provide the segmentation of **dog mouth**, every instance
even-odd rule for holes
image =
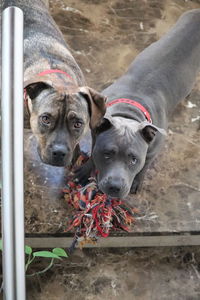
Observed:
[[[62,162],[46,161],[44,161],[43,159],[43,163],[57,167],[64,167],[68,166],[66,163]]]
[[[113,192],[106,190],[108,189],[101,189],[103,188],[99,189],[105,194],[110,197],[115,198],[122,199],[128,196],[129,192],[125,193],[123,192],[117,193],[119,192]]]
[[[62,161],[64,160],[59,161],[55,161],[51,159],[43,158],[41,156],[41,161],[45,164],[46,164],[57,167],[68,167],[70,164],[70,162]]]

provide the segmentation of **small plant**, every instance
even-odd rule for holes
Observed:
[[[29,274],[25,276],[29,277],[42,274],[49,270],[53,265],[55,259],[62,260],[62,256],[63,257],[67,258],[68,256],[64,249],[60,248],[55,248],[51,251],[39,251],[33,252],[33,249],[29,246],[25,246],[25,254],[28,256],[25,267],[26,273],[29,267],[33,262],[36,257],[51,258],[51,260],[48,266],[40,271],[30,274]],[[0,249],[2,252],[2,240],[0,240]]]
[[[60,248],[55,248],[51,251],[39,251],[33,252],[32,248],[29,246],[25,246],[25,252],[28,257],[25,267],[26,273],[28,269],[28,268],[32,262],[33,262],[36,257],[51,258],[51,260],[48,266],[40,271],[30,274],[26,275],[29,277],[42,274],[49,270],[53,265],[54,264],[54,260],[57,259],[62,260],[61,256],[67,258],[68,256],[64,249]]]

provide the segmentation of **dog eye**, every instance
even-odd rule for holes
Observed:
[[[40,117],[40,119],[42,123],[42,124],[46,125],[50,125],[51,121],[50,122],[50,117],[48,115],[44,115]]]
[[[137,163],[137,158],[135,156],[131,156],[130,164],[133,166],[134,165]]]
[[[74,128],[81,128],[83,124],[82,122],[78,121],[73,124]]]
[[[105,159],[109,159],[111,155],[107,153],[104,153],[104,157]]]
[[[105,159],[110,159],[111,157],[114,153],[114,151],[104,151],[103,155]]]

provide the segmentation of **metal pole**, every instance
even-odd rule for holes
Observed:
[[[4,299],[9,300],[25,300],[25,265],[24,242],[24,208],[23,163],[23,13],[18,7],[7,7],[2,14],[2,223],[3,245],[3,281]]]

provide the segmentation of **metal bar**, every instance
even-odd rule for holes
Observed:
[[[200,235],[168,235],[164,236],[160,235],[161,236],[138,236],[114,237],[112,236],[108,238],[100,238],[96,244],[86,244],[83,248],[109,248],[138,247],[167,247],[172,246],[170,247],[183,246],[200,246]],[[27,244],[34,248],[54,248],[56,247],[69,248],[74,238],[66,237],[30,237],[26,238],[26,244]]]
[[[24,202],[23,169],[23,13],[18,7],[7,7],[2,14],[2,222],[3,244],[3,281],[4,299],[9,300],[25,300],[25,270],[24,237]]]

